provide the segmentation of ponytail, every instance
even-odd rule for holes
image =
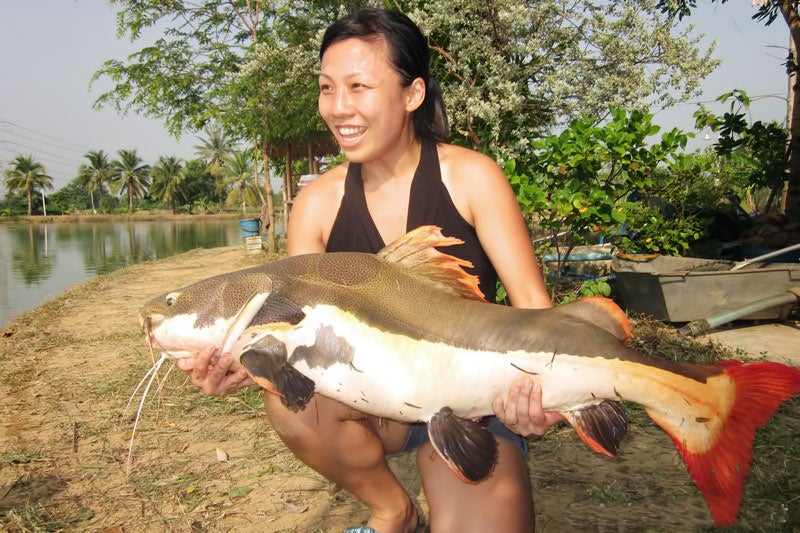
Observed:
[[[415,132],[419,138],[429,138],[437,142],[447,142],[449,135],[449,126],[444,99],[437,81],[431,76],[429,76],[426,83],[426,96],[420,108],[413,115]]]

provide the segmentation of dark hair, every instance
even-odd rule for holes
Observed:
[[[425,100],[412,116],[416,136],[421,139],[429,138],[438,142],[446,142],[449,130],[444,101],[438,84],[430,74],[430,55],[427,41],[413,21],[399,11],[370,8],[364,8],[338,20],[328,27],[324,35],[320,49],[320,60],[330,45],[351,38],[374,40],[384,38],[389,46],[391,63],[402,79],[403,86],[407,88],[416,78],[420,78],[425,82],[426,92]]]

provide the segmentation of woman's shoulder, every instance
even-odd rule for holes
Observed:
[[[501,185],[507,185],[507,180],[502,170],[494,159],[475,150],[451,144],[438,144],[438,151],[443,180],[457,187],[471,187],[478,184],[485,186],[493,183]]]
[[[307,253],[323,251],[344,194],[344,184],[347,171],[346,165],[340,165],[324,173],[301,189],[294,200],[289,219],[289,254]]]
[[[315,204],[319,202],[330,203],[332,199],[341,199],[344,193],[344,185],[347,172],[347,164],[341,164],[323,173],[303,187],[297,194],[296,203],[307,204]]]

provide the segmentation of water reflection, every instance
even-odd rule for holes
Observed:
[[[56,296],[74,284],[85,280],[135,263],[162,258],[200,247],[209,248],[239,244],[243,239],[237,219],[186,220],[56,223],[44,224],[22,223],[0,223],[0,325],[4,324],[14,316]]]
[[[13,240],[12,248],[13,252],[11,261],[13,273],[18,275],[25,284],[37,283],[43,278],[49,277],[52,273],[54,262],[48,251],[48,234],[46,226],[26,225],[28,226],[10,234]]]

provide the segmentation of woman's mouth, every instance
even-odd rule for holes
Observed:
[[[336,129],[339,138],[342,145],[351,145],[359,141],[366,131],[366,127],[356,126],[338,126]]]

